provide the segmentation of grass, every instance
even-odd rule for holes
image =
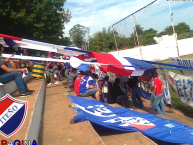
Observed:
[[[193,118],[193,107],[191,107],[182,102],[179,97],[174,91],[170,89],[170,93],[172,101],[172,108],[174,108],[180,111],[185,115],[189,117]],[[184,73],[184,75],[193,75],[193,71],[183,71]],[[188,54],[190,55],[181,56],[180,58],[193,58],[193,54]],[[170,60],[168,59],[164,60],[158,62],[169,63],[170,63]],[[173,72],[175,73],[180,74],[181,74],[181,72],[177,70],[168,70]],[[169,67],[167,66],[157,66],[160,67]],[[165,74],[164,72],[163,74]]]

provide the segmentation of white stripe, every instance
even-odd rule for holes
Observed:
[[[71,57],[70,60],[70,65],[74,68],[78,68],[76,67],[80,66],[83,61],[75,57]],[[75,64],[75,62],[76,62],[76,63]]]
[[[144,70],[135,70],[137,71],[134,70],[131,75],[132,76],[140,76],[144,74]]]
[[[15,103],[15,102],[9,106],[0,116],[0,129],[8,120],[9,122],[9,118],[10,120],[12,116],[17,113],[20,108],[24,106],[24,104]]]
[[[132,64],[126,59],[116,54],[110,54],[112,55],[123,65],[132,66]],[[123,67],[127,70],[135,70],[135,68],[133,67]]]

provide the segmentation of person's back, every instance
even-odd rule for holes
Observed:
[[[162,89],[162,85],[163,85],[161,80],[159,78],[155,78],[154,80],[154,84],[156,84],[156,86],[155,95],[163,93]]]
[[[100,99],[99,97],[100,93],[99,88],[96,87],[96,85],[94,85],[93,78],[91,76],[91,70],[86,70],[85,72],[85,76],[82,80],[79,88],[79,92],[81,97],[95,96],[95,99],[99,101]]]
[[[152,73],[154,80],[154,89],[153,93],[154,101],[154,106],[158,113],[163,114],[161,115],[165,115],[165,105],[163,100],[164,96],[162,89],[163,89],[163,85],[161,81],[158,77],[158,74],[155,72]]]
[[[137,77],[130,77],[128,82],[128,86],[132,89],[132,88],[137,87],[138,79]]]
[[[75,80],[74,84],[74,88],[75,92],[77,95],[78,96],[80,96],[79,89],[82,78],[83,74],[83,72],[78,72],[78,74]]]
[[[79,89],[79,93],[85,93],[89,88],[89,83],[90,85],[93,84],[93,81],[92,77],[88,76],[85,76],[81,81],[81,83]],[[92,83],[91,84],[91,82],[92,82]]]

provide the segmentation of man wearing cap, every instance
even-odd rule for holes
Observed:
[[[92,74],[91,70],[86,70],[85,72],[85,76],[82,80],[79,88],[79,92],[81,97],[95,96],[95,99],[99,101],[100,99],[99,100],[100,93],[99,88],[97,88],[94,84],[93,86],[94,82],[92,77],[91,76],[91,72]]]
[[[78,96],[80,96],[79,89],[81,81],[83,77],[83,72],[79,71],[78,70],[78,74],[75,80],[74,84],[74,88],[75,92],[77,95]]]

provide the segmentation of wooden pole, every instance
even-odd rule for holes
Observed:
[[[132,15],[134,23],[135,30],[138,43],[139,48],[140,50],[140,54],[143,61],[143,59],[142,53],[139,40],[137,31],[135,21],[134,16]]]
[[[116,48],[119,56],[119,52],[116,39],[114,31],[113,26],[112,27],[113,33],[116,46]]]
[[[176,47],[178,56],[178,58],[180,58],[178,46],[177,39],[177,35],[176,35],[173,21],[171,9],[169,1],[168,0],[168,5],[169,7],[171,20],[174,34],[175,39],[176,43]]]

